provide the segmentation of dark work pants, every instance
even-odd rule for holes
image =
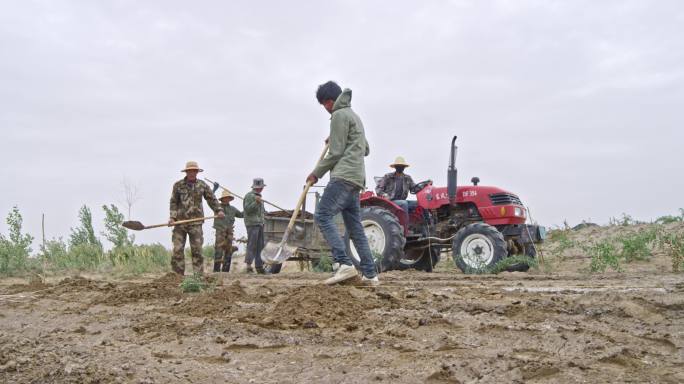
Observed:
[[[251,226],[246,226],[248,238],[247,249],[245,260],[246,264],[250,265],[254,262],[256,269],[263,268],[263,262],[260,256],[261,252],[265,245],[264,238],[264,225],[249,225]]]

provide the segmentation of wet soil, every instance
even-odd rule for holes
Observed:
[[[535,383],[615,382],[684,383],[684,275],[656,272],[592,275],[581,273],[505,273],[494,276],[467,276],[452,270],[430,274],[410,271],[383,273],[381,287],[369,288],[353,284],[331,287],[320,285],[326,274],[294,272],[271,276],[219,274],[206,292],[190,294],[179,291],[180,279],[173,274],[127,282],[101,278],[71,277],[46,283],[0,284],[0,383],[292,383],[307,382],[346,383],[384,382],[399,383],[459,383],[526,382]]]

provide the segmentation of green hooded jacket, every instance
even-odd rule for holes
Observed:
[[[333,106],[333,111],[331,116],[329,142],[330,146],[328,153],[317,165],[312,173],[320,179],[329,171],[331,179],[343,179],[365,190],[365,166],[364,157],[369,155],[369,145],[366,139],[364,128],[360,118],[351,108],[352,91],[346,88],[336,100]]]

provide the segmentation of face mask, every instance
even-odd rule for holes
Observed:
[[[406,167],[402,167],[398,166],[396,167],[395,168],[396,172],[402,174],[405,168]]]

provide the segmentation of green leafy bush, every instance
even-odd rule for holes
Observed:
[[[0,234],[0,274],[5,275],[11,275],[26,271],[29,267],[29,258],[31,251],[30,247],[33,240],[32,236],[28,234],[22,234],[23,219],[17,206],[14,206],[12,210],[8,215],[6,221],[9,228],[9,236],[7,239],[4,235]]]
[[[609,267],[618,272],[622,271],[620,264],[620,256],[616,248],[612,242],[608,241],[604,241],[585,246],[585,250],[591,257],[590,270],[593,272],[604,272]]]
[[[669,256],[672,262],[672,271],[675,272],[684,271],[684,234],[666,234],[661,237],[660,242],[661,246]]]
[[[202,291],[208,287],[207,283],[203,280],[202,276],[198,274],[194,274],[191,276],[186,276],[183,280],[180,285],[181,290],[185,293],[194,293]]]
[[[318,261],[313,263],[314,265],[313,270],[316,272],[332,272],[332,259],[330,254],[328,253],[320,253]]]
[[[617,237],[617,241],[621,244],[620,258],[627,262],[627,263],[638,260],[646,260],[650,258],[652,254],[652,248],[658,236],[659,228],[655,228],[650,230],[642,230],[635,233],[625,235]]]

